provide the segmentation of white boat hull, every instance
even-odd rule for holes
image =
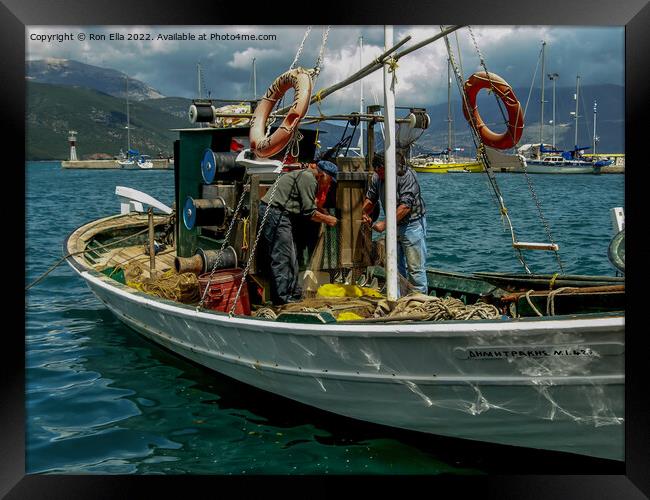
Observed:
[[[74,265],[94,293],[121,321],[151,340],[195,362],[250,385],[325,410],[361,420],[428,433],[496,443],[569,452],[623,461],[624,345],[624,318],[620,316],[568,319],[444,322],[420,322],[396,324],[359,324],[311,325],[237,318],[214,312],[198,312],[192,307],[146,296],[97,273]]]
[[[549,164],[540,164],[532,163],[529,159],[526,163],[526,172],[536,174],[593,174],[597,172],[592,164],[585,165],[581,165],[561,164],[557,165]]]
[[[118,161],[117,162],[120,167],[125,170],[134,170],[149,169],[153,169],[153,162],[149,161],[144,162],[126,161]]]

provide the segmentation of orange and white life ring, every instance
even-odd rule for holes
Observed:
[[[464,85],[464,90],[467,100],[463,107],[463,111],[466,119],[478,132],[484,144],[497,149],[508,149],[515,146],[521,138],[524,126],[524,120],[522,108],[511,86],[504,80],[496,74],[483,71],[472,74]],[[505,105],[508,113],[508,122],[506,131],[500,134],[491,131],[484,123],[478,111],[476,100],[478,92],[484,88],[492,89]]]
[[[265,158],[275,155],[285,147],[293,135],[301,120],[305,115],[309,106],[312,88],[312,81],[309,72],[301,67],[283,73],[274,81],[258,104],[251,120],[249,137],[251,150],[259,157]],[[266,136],[266,123],[276,103],[286,92],[289,88],[293,88],[295,93],[292,104],[279,128],[269,136]]]

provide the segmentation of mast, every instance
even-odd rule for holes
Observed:
[[[451,70],[450,66],[451,66],[450,58],[448,58],[448,73],[447,77],[448,83],[448,115],[447,119],[448,125],[448,154],[447,156],[449,161],[451,161],[451,145],[452,126],[451,103]]]
[[[578,122],[579,100],[579,83],[580,77],[581,76],[577,75],[576,80],[576,91],[575,98],[576,104],[574,120],[575,120],[575,136],[574,141],[575,143],[574,150],[577,150],[578,140]]]
[[[197,63],[197,82],[198,98],[200,99],[202,98],[201,81],[201,67],[200,63]]]
[[[539,125],[539,151],[540,157],[542,154],[542,144],[544,144],[544,79],[546,76],[545,70],[546,60],[546,42],[542,41],[542,97],[540,100],[540,104],[542,108]]]
[[[385,130],[384,150],[385,158],[385,201],[384,205],[386,220],[386,284],[387,300],[396,301],[398,297],[397,243],[396,202],[397,181],[396,170],[395,125],[395,97],[393,73],[389,73],[389,66],[385,64],[383,68],[384,84],[384,106],[385,116],[384,120]],[[385,51],[393,45],[393,27],[385,24],[384,28],[385,44]]]
[[[555,101],[556,93],[556,79],[560,76],[556,72],[548,75],[549,79],[553,82],[553,116],[552,120],[553,126],[552,130],[553,132],[553,149],[557,148],[556,147],[556,134],[555,130],[556,122],[556,99]]]
[[[359,137],[358,146],[360,151],[360,155],[363,156],[364,155],[363,144],[363,122],[360,122],[359,127],[360,132]],[[360,104],[359,113],[362,114],[364,113],[364,106],[363,83],[363,78],[360,81]],[[362,34],[359,38],[359,64],[360,70],[362,67],[363,38]]]
[[[127,155],[128,157],[128,152],[131,148],[130,147],[130,122],[129,99],[128,76],[129,75],[125,75],[126,81],[126,99],[127,121],[127,127],[126,125],[127,133]]]
[[[596,123],[597,107],[597,103],[594,99],[593,116],[593,153],[596,154],[596,144],[597,140],[596,131]]]
[[[253,84],[254,100],[258,99],[257,98],[256,83],[256,58],[253,58],[252,63],[253,80]]]

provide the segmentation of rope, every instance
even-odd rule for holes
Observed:
[[[250,218],[246,217],[242,219],[243,225],[243,238],[241,248],[242,251],[247,250],[249,246],[248,237],[248,229],[249,219]]]
[[[538,316],[543,316],[543,315],[535,306],[532,302],[530,295],[534,290],[531,289],[526,292],[525,296],[529,305],[537,315]]]
[[[549,292],[547,300],[547,315],[554,316],[555,314],[554,306],[554,302],[555,296],[565,291],[572,290],[578,290],[578,288],[572,287],[565,287]]]
[[[408,319],[415,316],[422,316],[425,321],[456,320],[495,319],[502,317],[500,311],[493,305],[481,302],[471,305],[466,305],[459,299],[452,297],[441,298],[429,296],[419,293],[414,293],[398,299],[393,308],[385,299],[379,302],[374,314],[374,318],[399,318]]]
[[[532,93],[533,86],[534,84],[541,59],[543,49],[540,49],[540,53],[537,60],[537,64],[535,69],[529,90],[529,92],[528,96],[524,110],[524,118],[525,118],[528,106]]]
[[[25,291],[29,290],[29,289],[42,281],[46,277],[64,261],[70,257],[87,253],[98,249],[107,248],[127,240],[144,233],[148,232],[148,228],[133,234],[126,237],[104,245],[98,244],[98,246],[92,249],[87,248],[81,251],[69,253],[63,257],[52,266],[44,273],[38,278],[26,287]]]
[[[386,61],[385,64],[389,65],[388,66],[388,73],[392,73],[393,75],[393,79],[392,77],[390,89],[394,92],[395,86],[397,83],[397,75],[396,71],[398,67],[397,59],[393,57],[389,57]]]
[[[259,309],[253,314],[253,315],[258,318],[264,318],[274,320],[278,317],[274,310],[268,307],[264,307]]]

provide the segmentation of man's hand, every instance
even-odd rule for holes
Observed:
[[[365,212],[362,216],[362,221],[363,223],[368,225],[372,225],[372,221],[371,217],[367,214]]]
[[[376,223],[372,226],[372,229],[379,233],[384,232],[386,228],[386,221],[384,220],[385,221],[380,221]]]
[[[335,227],[338,221],[335,216],[325,215],[325,224],[329,226],[330,227]]]
[[[318,210],[315,210],[312,215],[311,220],[318,223],[323,223],[331,227],[335,226],[338,221],[335,217],[322,212]]]

